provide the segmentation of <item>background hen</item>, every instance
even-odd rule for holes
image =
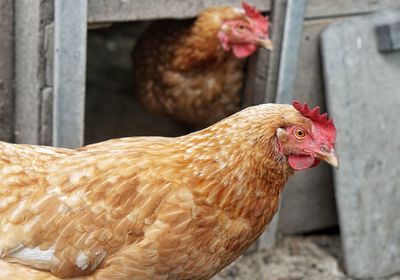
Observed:
[[[88,279],[209,279],[245,251],[262,232],[277,210],[280,193],[289,176],[295,171],[315,166],[322,159],[337,167],[337,159],[333,149],[336,132],[331,120],[299,103],[292,105],[266,104],[248,108],[208,128],[185,136],[174,138],[152,137],[135,137],[110,140],[74,150],[40,146],[0,143],[0,253],[0,279],[50,279],[50,273],[60,277],[93,275]]]
[[[152,25],[139,40],[133,52],[134,76],[135,91],[146,108],[154,114],[165,114],[184,122],[203,125],[213,123],[239,110],[241,98],[240,93],[242,88],[244,76],[243,70],[244,58],[250,55],[260,46],[271,49],[272,44],[268,36],[268,19],[262,16],[260,12],[243,1],[243,9],[228,7],[212,7],[201,13],[194,23],[171,20],[158,22]]]

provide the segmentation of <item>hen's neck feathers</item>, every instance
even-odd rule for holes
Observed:
[[[179,138],[178,143],[182,148],[183,158],[187,171],[193,173],[200,183],[194,184],[195,190],[205,196],[207,201],[226,211],[231,218],[242,218],[253,219],[254,224],[260,223],[259,219],[269,219],[278,205],[279,195],[289,176],[293,171],[288,165],[286,159],[279,153],[275,136],[277,128],[285,125],[289,121],[281,115],[297,117],[299,116],[291,106],[269,104],[252,107],[238,113],[204,130]],[[261,224],[266,224],[269,220],[265,220]]]
[[[212,63],[218,64],[226,60],[231,54],[223,50],[217,34],[222,24],[225,20],[239,18],[243,16],[238,11],[230,7],[220,7],[218,8],[210,8],[201,14],[196,20],[188,33],[182,36],[176,49],[174,58],[172,64],[173,67],[179,70],[186,70],[202,66],[207,63],[208,67]]]

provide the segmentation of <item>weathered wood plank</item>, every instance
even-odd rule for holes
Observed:
[[[308,0],[308,5],[306,14],[306,18],[316,18],[351,15],[366,13],[374,11],[381,9],[389,8],[400,7],[400,0],[381,0],[377,1],[357,0],[337,0],[333,1],[325,0]]]
[[[13,74],[14,70],[13,59],[13,7],[14,5],[12,0],[0,1],[0,140],[5,141],[12,142],[14,134],[13,129],[14,114],[13,109]]]
[[[377,278],[387,276],[400,271],[400,191],[400,166],[398,162],[400,147],[400,136],[398,110],[400,106],[400,95],[398,94],[400,86],[400,51],[383,54],[379,52],[373,31],[376,26],[397,21],[400,17],[400,8],[360,17],[354,17],[345,21],[331,25],[322,33],[322,49],[325,83],[330,114],[334,119],[338,131],[337,150],[341,160],[341,167],[335,172],[336,194],[338,203],[341,234],[345,256],[347,271],[351,276],[358,278]]]
[[[265,97],[265,92],[267,80],[267,76],[268,66],[270,58],[270,51],[263,49],[258,49],[256,53],[251,56],[247,64],[246,78],[245,85],[243,92],[243,99],[242,106],[245,107],[251,106],[256,104],[260,104],[264,103]]]
[[[54,25],[51,21],[44,29],[44,48],[43,52],[45,61],[44,78],[44,87],[41,92],[41,96],[40,137],[40,145],[53,145],[53,89],[54,79],[53,75],[54,71]]]
[[[300,45],[302,37],[304,17],[307,1],[305,0],[288,0],[287,12],[285,17],[284,34],[283,32],[282,45],[280,55],[279,71],[277,85],[276,97],[275,99],[276,103],[285,103],[289,104],[292,102],[294,89],[294,83],[296,78],[298,61]]]
[[[241,0],[187,0],[183,1],[175,0],[115,0],[111,1],[105,0],[88,0],[88,23],[101,22],[109,22],[126,21],[143,20],[167,18],[187,18],[194,17],[201,11],[210,6],[225,5],[234,5],[239,7],[241,4]],[[270,7],[270,0],[254,0],[250,2],[262,11],[269,11]]]
[[[41,112],[40,135],[40,144],[42,145],[46,145],[51,146],[53,143],[53,139],[52,135],[53,129],[52,125],[53,123],[53,88],[51,87],[47,87],[42,90],[41,97],[41,106],[42,104]]]
[[[49,133],[47,127],[51,126],[51,120],[49,121],[47,112],[53,108],[47,108],[52,97],[47,96],[51,89],[53,83],[51,74],[53,63],[52,57],[53,43],[52,24],[54,15],[53,4],[52,0],[31,1],[25,0],[14,1],[15,9],[15,124],[14,128],[15,132],[15,141],[18,143],[42,144],[51,145],[51,135],[45,135],[42,133]]]
[[[296,174],[290,179],[287,186],[284,190],[282,200],[280,212],[279,231],[288,234],[308,232],[335,226],[337,225],[337,218],[332,179],[332,169],[326,164],[322,162],[319,166]],[[319,52],[319,36],[321,31],[330,23],[334,21],[334,18],[329,20],[314,20],[305,22],[301,45],[298,69],[294,89],[294,99],[302,101],[306,101],[313,106],[318,105],[321,107],[321,111],[325,111],[325,103],[322,70]]]
[[[14,126],[15,134],[15,142],[22,143],[39,144],[40,117],[40,90],[41,86],[40,69],[40,52],[41,48],[40,43],[41,38],[40,31],[40,1],[20,0],[22,1],[15,1],[15,122]]]
[[[54,82],[54,75],[53,77],[54,71],[53,67],[54,65],[54,24],[55,23],[51,22],[44,29],[44,53],[46,62],[45,65],[45,85],[48,86],[52,87]]]
[[[280,56],[282,44],[284,28],[285,21],[284,20],[286,12],[286,0],[282,1],[273,1],[271,4],[271,20],[273,23],[271,29],[271,37],[273,44],[273,50],[269,54],[268,66],[266,78],[266,84],[264,96],[264,103],[273,103],[275,100],[280,60]]]
[[[54,85],[53,108],[53,145],[71,148],[79,147],[83,145],[84,122],[84,113],[86,65],[87,22],[87,0],[80,0],[60,1],[55,1],[55,9],[54,36],[55,40],[54,65]]]

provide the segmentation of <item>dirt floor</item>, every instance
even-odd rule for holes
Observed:
[[[340,240],[338,235],[316,235],[305,237],[284,237],[275,248],[267,251],[244,255],[219,274],[212,280],[353,280],[353,278],[346,276],[342,268],[342,258],[340,246]],[[400,275],[387,278],[373,280],[400,280]]]

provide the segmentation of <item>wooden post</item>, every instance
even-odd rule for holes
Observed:
[[[87,29],[87,0],[55,0],[55,20],[54,73],[53,127],[53,145],[71,148],[83,146],[84,120],[85,81],[86,73],[86,51]]]
[[[297,71],[297,67],[299,55],[300,43],[302,38],[303,24],[307,0],[288,0],[286,17],[285,18],[285,22],[280,59],[280,63],[276,95],[276,103],[288,103],[290,104],[293,98],[294,86]]]
[[[0,2],[0,140],[11,142],[13,141],[13,125],[14,115],[13,108],[14,108],[13,101],[13,74],[14,70],[13,59],[13,35],[14,31],[13,24],[14,9],[13,0],[4,0]]]
[[[40,54],[41,50],[40,45],[40,41],[41,37],[40,32],[40,1],[21,0],[15,2],[15,125],[15,142],[20,143],[39,144],[40,118],[40,97],[41,79]]]
[[[266,103],[270,103],[275,102],[276,91],[277,87],[281,52],[285,21],[287,5],[287,0],[280,1],[273,1],[273,6],[271,7],[272,13],[271,17],[272,23],[272,29],[271,31],[272,35],[273,49],[271,53],[269,58],[268,65],[267,78],[265,86],[264,101]]]

